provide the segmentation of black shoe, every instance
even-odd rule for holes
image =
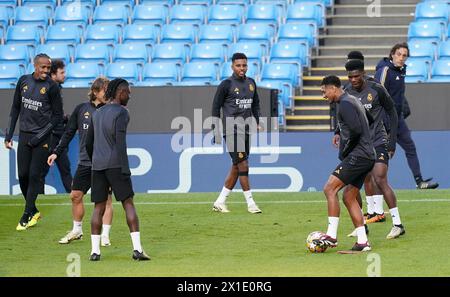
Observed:
[[[100,256],[102,255],[94,253],[90,255],[89,260],[92,261],[100,261]]]
[[[432,177],[426,179],[422,180],[425,182],[429,182],[434,178]]]
[[[132,257],[134,260],[143,261],[150,260],[150,258],[144,251],[140,252],[136,250],[134,250],[133,253]]]
[[[367,241],[365,244],[361,244],[355,243],[355,244],[352,248],[351,250],[354,251],[358,251],[363,252],[370,251],[371,249],[371,247]]]
[[[434,189],[438,187],[440,185],[437,183],[433,183],[422,181],[417,184],[417,189]]]

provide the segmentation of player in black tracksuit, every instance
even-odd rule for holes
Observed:
[[[228,150],[232,159],[232,166],[226,179],[225,184],[219,196],[213,205],[213,210],[224,213],[229,212],[225,203],[228,196],[236,184],[238,177],[247,203],[249,213],[261,213],[252,196],[249,183],[248,173],[249,169],[248,160],[248,156],[250,152],[250,140],[251,134],[259,123],[260,110],[259,99],[255,81],[245,75],[247,71],[247,57],[241,53],[235,53],[232,57],[232,63],[233,75],[221,82],[216,92],[213,103],[212,110],[212,115],[214,118],[215,143],[221,144],[220,117],[220,110],[224,111],[222,117],[224,136]]]
[[[84,210],[83,197],[91,187],[91,170],[92,164],[86,150],[86,141],[88,128],[91,122],[91,118],[95,111],[106,103],[105,92],[108,84],[108,80],[104,78],[97,78],[92,85],[89,94],[89,102],[82,103],[75,107],[69,120],[64,134],[63,134],[59,143],[54,149],[52,155],[50,155],[47,162],[49,166],[53,165],[54,161],[59,159],[62,154],[67,151],[67,147],[77,132],[79,133],[79,160],[76,172],[74,177],[70,195],[72,202],[73,229],[58,241],[61,244],[67,244],[75,240],[81,239],[83,235],[82,226],[82,222],[84,215]],[[103,220],[103,228],[101,240],[102,246],[110,246],[109,235],[112,219],[112,203],[111,196],[109,195]]]
[[[341,83],[338,77],[334,76],[327,76],[322,80],[321,87],[323,95],[330,103],[334,102],[338,103],[337,121],[341,137],[339,145],[339,158],[342,162],[337,166],[324,187],[324,191],[328,204],[328,219],[329,223],[326,235],[317,240],[317,244],[333,247],[337,247],[337,230],[339,221],[340,209],[337,193],[346,186],[344,193],[344,203],[348,210],[357,232],[358,240],[351,250],[358,251],[369,251],[371,248],[368,242],[363,219],[362,213],[356,198],[367,174],[372,170],[375,159],[375,151],[369,126],[373,119],[358,99],[344,92],[341,87]]]
[[[133,201],[134,192],[132,186],[131,177],[127,154],[126,133],[129,120],[129,111],[125,108],[130,98],[130,88],[127,80],[116,78],[109,83],[105,96],[110,102],[97,110],[92,118],[92,122],[89,127],[86,142],[86,150],[92,162],[92,188],[91,199],[95,204],[91,222],[91,239],[92,247],[90,261],[100,261],[100,233],[102,220],[109,191],[111,187],[117,200],[121,202],[125,212],[133,247],[133,253],[132,258],[136,260],[150,260],[143,250],[141,245],[138,218]]]
[[[43,172],[46,166],[46,162],[49,152],[51,133],[54,127],[63,121],[63,117],[62,102],[59,87],[49,76],[51,61],[47,55],[43,54],[39,54],[34,59],[35,71],[31,74],[20,77],[17,83],[10,115],[9,126],[5,140],[5,145],[7,149],[11,149],[13,144],[12,139],[17,121],[20,115],[20,127],[19,140],[17,152],[17,164],[20,187],[23,195],[26,201],[25,210],[16,228],[19,232],[35,225],[40,217],[40,213],[36,207],[35,202],[43,184]]]

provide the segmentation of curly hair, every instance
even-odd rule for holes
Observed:
[[[129,83],[124,79],[120,78],[116,78],[109,82],[107,89],[105,93],[105,96],[107,100],[111,100],[115,98],[116,96],[117,91],[121,86],[128,87],[129,85]]]

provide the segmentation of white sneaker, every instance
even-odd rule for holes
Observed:
[[[230,212],[225,204],[214,203],[213,206],[212,210],[216,212],[227,213],[229,213]]]
[[[262,212],[258,207],[256,204],[252,204],[254,205],[249,205],[248,208],[248,212],[255,214],[262,213]]]
[[[103,236],[101,236],[101,246],[106,247],[106,246],[110,246],[111,245],[109,237]]]
[[[396,226],[394,225],[391,230],[389,234],[385,237],[388,239],[394,239],[399,237],[404,234],[405,234],[405,230],[403,226]]]
[[[349,237],[357,237],[357,232],[355,228],[354,231],[347,235]]]
[[[69,233],[59,240],[59,243],[62,244],[69,244],[71,241],[78,240],[82,238],[83,234],[81,231],[73,231],[73,230],[69,232]]]

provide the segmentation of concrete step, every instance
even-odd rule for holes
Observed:
[[[287,126],[296,125],[329,125],[331,119],[330,115],[289,115],[291,116],[286,116],[286,124]]]
[[[327,35],[319,36],[319,42],[321,46],[357,46],[362,44],[369,46],[392,46],[399,42],[403,42],[407,40],[407,35],[395,34],[391,34],[373,35],[375,34],[367,35],[358,35]]]
[[[312,64],[313,67],[342,67],[347,61],[346,55],[342,56],[343,55],[333,56],[329,55],[331,56],[313,56],[312,59],[313,59]],[[368,65],[377,65],[378,63],[383,57],[387,56],[387,54],[385,55],[365,55],[365,64]]]
[[[373,25],[383,24],[384,25],[407,25],[414,20],[414,16],[406,14],[392,14],[394,13],[388,15],[384,14],[380,17],[375,17],[369,18],[366,14],[358,15],[347,15],[349,14],[341,15],[333,15],[327,17],[327,25]]]
[[[295,106],[294,111],[294,115],[298,115],[303,116],[303,115],[308,116],[316,116],[314,115],[321,116],[329,116],[330,114],[330,109],[329,105],[314,105],[312,106]]]
[[[314,76],[321,76],[332,75],[345,76],[348,74],[343,66],[340,67],[315,67],[311,68],[311,75]],[[367,75],[369,75],[373,76],[375,72],[375,66],[365,66],[365,70]]]
[[[377,35],[389,33],[390,34],[396,34],[407,35],[408,31],[408,25],[391,25],[393,26],[375,25],[357,26],[349,25],[332,25],[326,27],[327,34],[334,35],[348,35],[352,34],[361,35],[370,35],[372,34]]]
[[[347,5],[365,5],[367,6],[371,4],[376,4],[375,0],[368,1],[366,0],[339,0],[334,2],[336,3],[334,4]],[[404,4],[416,4],[420,2],[422,0],[379,0],[378,3],[383,6],[383,5],[387,5]]]
[[[370,46],[370,45],[351,46],[347,45],[335,45],[331,46],[319,46],[319,54],[327,56],[328,55],[341,55],[346,57],[349,52],[356,50],[361,51],[365,55],[388,55],[390,50],[393,45]]]
[[[368,1],[364,4],[336,4],[334,7],[335,14],[364,14],[368,16],[372,15],[379,11],[375,11]],[[387,4],[382,0],[379,12],[381,17],[385,14],[390,14],[393,12],[400,14],[407,14],[414,13],[416,5],[414,4],[398,4],[401,2],[397,0],[397,4]]]
[[[286,126],[286,131],[297,132],[326,132],[330,131],[330,125],[325,124],[323,125],[292,125]]]

